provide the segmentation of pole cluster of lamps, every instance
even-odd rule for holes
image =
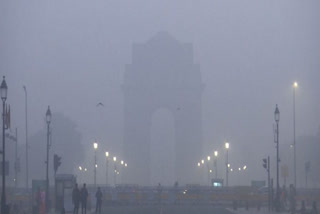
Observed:
[[[208,182],[211,186],[210,175],[213,171],[211,167],[210,168],[211,159],[213,162],[213,167],[215,171],[215,177],[217,180],[218,176],[218,171],[217,167],[218,155],[219,153],[216,149],[213,153],[212,159],[210,155],[207,156],[206,161],[203,159],[197,163],[197,166],[200,167],[204,167],[205,162],[206,164],[207,168]],[[225,147],[226,155],[226,186],[228,186],[228,176],[230,165],[228,159],[228,151],[230,146],[229,142],[225,142],[224,147]]]
[[[215,179],[219,178],[218,177],[218,169],[217,164],[219,151],[215,150],[211,159],[211,155],[207,156],[206,161],[203,159],[197,163],[197,165],[199,168],[204,167],[205,163],[207,168],[208,182],[210,186],[211,184],[210,175],[213,171],[211,167],[210,169],[210,164],[212,160],[213,162],[213,167],[215,171]],[[226,185],[228,188],[229,182],[229,173],[234,171],[229,162],[229,150],[230,146],[229,142],[225,142],[224,144],[225,152],[225,160],[226,176],[225,174],[226,181]],[[248,168],[246,167],[248,166],[244,165],[240,167],[236,167],[236,170],[240,172],[240,171],[244,171]]]
[[[198,167],[204,167],[205,162],[206,163],[208,179],[208,183],[210,184],[210,176],[211,178],[210,174],[214,171],[213,170],[214,167],[215,171],[215,177],[216,179],[218,175],[217,174],[217,165],[218,151],[214,151],[213,154],[214,154],[213,156],[214,158],[212,159],[213,161],[213,168],[211,166],[211,156],[207,156],[206,160],[208,161],[205,161],[205,159],[203,159],[199,162],[197,164]]]
[[[113,170],[114,178],[114,185],[118,184],[117,183],[117,177],[120,173],[120,168],[119,170],[118,164],[123,168],[127,168],[128,166],[128,164],[123,160],[121,160],[117,162],[117,157],[113,155],[112,159],[114,167],[114,172]],[[98,143],[96,142],[93,143],[94,153],[94,186],[96,186],[97,169],[98,167],[97,161],[97,157]],[[110,155],[109,151],[105,151],[106,165],[106,185],[110,184],[109,183],[109,178],[108,173],[109,169]]]

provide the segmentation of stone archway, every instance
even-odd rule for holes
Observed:
[[[202,122],[201,115],[203,87],[199,65],[194,64],[192,45],[181,43],[166,33],[163,32],[156,35],[144,44],[134,44],[132,52],[132,63],[126,66],[123,89],[124,93],[124,153],[129,166],[126,173],[125,182],[144,185],[150,185],[150,131],[152,114],[158,109],[164,107],[168,109],[172,112],[174,118],[176,155],[175,158],[175,170],[177,181],[182,184],[199,182],[199,175],[196,174],[196,164],[202,153]]]

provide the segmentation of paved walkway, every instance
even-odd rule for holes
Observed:
[[[259,210],[256,208],[254,208],[247,210],[244,208],[242,208],[235,210],[227,208],[229,209],[227,210],[234,214],[276,214],[274,213],[281,214],[288,214],[288,212],[280,212],[270,211],[269,213],[268,208],[267,208],[264,207]]]

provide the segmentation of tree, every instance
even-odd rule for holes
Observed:
[[[81,134],[76,128],[76,124],[72,120],[60,113],[52,113],[52,121],[50,125],[51,137],[51,145],[49,155],[49,169],[50,183],[54,182],[53,181],[54,170],[53,167],[53,160],[54,154],[60,155],[62,164],[59,168],[59,173],[72,173],[75,168],[84,156],[84,151],[83,147],[81,143]],[[47,142],[46,137],[47,131],[46,127],[46,123],[44,121],[44,127],[34,135],[30,137],[29,142],[30,147],[29,150],[29,180],[36,179],[45,179],[45,172],[46,148]],[[25,168],[23,164],[22,165],[24,172],[22,172],[22,179],[25,179]],[[21,160],[26,160],[23,152],[22,155]],[[20,148],[20,151],[24,150],[24,148]]]

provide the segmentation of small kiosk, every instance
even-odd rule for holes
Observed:
[[[74,175],[70,174],[57,174],[55,177],[55,208],[57,212],[59,212],[64,208],[66,212],[71,212],[73,211],[72,202],[72,191],[74,186],[76,182],[76,178]]]

